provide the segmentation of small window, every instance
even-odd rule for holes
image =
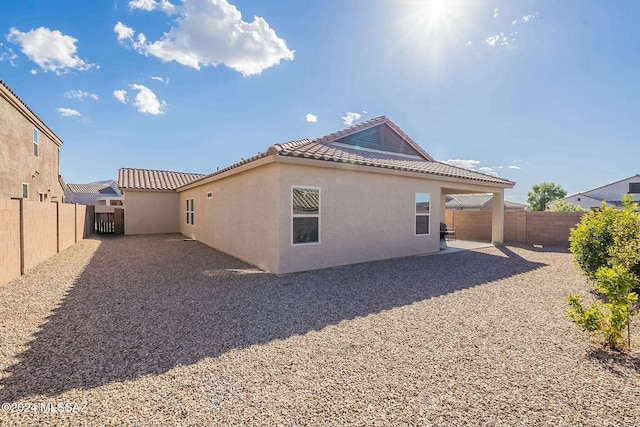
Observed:
[[[187,199],[186,202],[186,223],[192,225],[194,225],[194,199]]]
[[[39,155],[39,143],[38,145],[39,138],[38,131],[35,127],[33,130],[33,153],[35,157],[38,157]]]
[[[320,223],[319,219],[320,215],[320,188],[314,188],[292,187],[292,244],[296,244],[319,243],[320,229]]]
[[[22,198],[24,199],[28,199],[29,197],[29,188],[27,183],[22,183]]]
[[[211,199],[213,195],[213,193],[211,192],[207,192],[206,194],[206,198],[209,199]]]
[[[415,193],[415,235],[425,235],[429,234],[429,227],[430,205],[430,195],[423,193]]]
[[[44,202],[46,199],[46,194],[44,193],[38,193],[38,197],[40,202]]]
[[[635,182],[637,183],[629,183],[629,193],[631,194],[635,194],[640,193],[640,182]]]

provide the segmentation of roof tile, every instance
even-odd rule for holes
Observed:
[[[183,186],[206,176],[207,175],[201,174],[155,170],[126,168],[119,169],[118,186],[123,189],[165,190],[174,190],[179,187]]]

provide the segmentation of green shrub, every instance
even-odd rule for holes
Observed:
[[[626,328],[627,334],[627,347],[631,347],[630,332],[631,317],[635,314],[633,305],[638,299],[638,295],[632,291],[633,286],[639,281],[635,275],[622,268],[603,267],[596,273],[596,279],[599,286],[597,291],[606,297],[607,303],[597,301],[586,308],[582,305],[582,296],[568,295],[567,302],[569,306],[568,316],[572,318],[574,323],[580,326],[586,331],[593,333],[601,333],[611,349],[616,349],[623,338],[623,334]]]
[[[632,201],[632,196],[623,195],[623,209],[608,207],[604,201],[600,209],[587,212],[576,227],[571,230],[569,239],[574,261],[590,280],[596,280],[596,274],[600,268],[607,266],[616,266],[623,267],[640,277],[640,215],[637,211],[638,205]]]

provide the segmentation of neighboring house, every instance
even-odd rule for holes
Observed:
[[[563,200],[585,209],[600,208],[604,200],[608,206],[615,207],[622,207],[622,194],[630,194],[634,196],[634,201],[640,201],[640,174],[639,174],[587,191],[574,194],[562,199]]]
[[[63,201],[64,186],[59,170],[59,152],[63,142],[42,121],[4,82],[0,79],[0,199],[21,198],[36,201]]]
[[[130,181],[151,171],[120,169],[119,185],[126,198],[125,230],[129,235],[141,232],[143,223],[156,224],[152,232],[171,232],[175,231],[271,272],[280,274],[399,257],[439,252],[440,243],[439,223],[445,219],[445,195],[465,193],[493,193],[492,242],[498,244],[503,242],[504,189],[514,187],[513,182],[436,161],[384,115],[317,139],[306,139],[273,145],[260,154],[188,183],[161,186]],[[135,195],[139,209],[132,213],[130,195]]]
[[[140,169],[123,168],[119,170],[118,186],[125,199],[126,210],[125,217],[125,234],[141,234],[174,233],[180,232],[180,212],[179,195],[175,189],[207,176],[202,174]]]
[[[455,210],[489,211],[492,210],[493,194],[459,194],[457,195],[448,195],[446,198],[446,209]],[[504,200],[504,208],[505,212],[518,211],[523,211],[527,209],[526,205],[516,203]]]
[[[123,202],[124,198],[119,190],[116,182],[112,180],[104,183],[76,184],[67,184],[64,194],[66,203],[74,203],[86,205],[91,205],[96,207],[95,212],[113,212],[115,207],[123,208]]]

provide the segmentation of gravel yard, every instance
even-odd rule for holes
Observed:
[[[0,289],[0,397],[2,426],[197,426],[224,425],[459,425],[640,426],[640,350],[624,355],[602,349],[567,319],[565,299],[568,293],[587,294],[589,289],[567,252],[511,246],[392,260],[276,277],[179,235],[90,238],[68,249]],[[634,328],[635,347],[640,349],[640,328]]]

